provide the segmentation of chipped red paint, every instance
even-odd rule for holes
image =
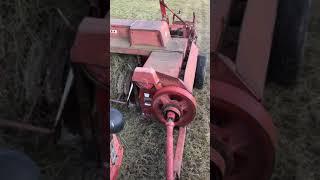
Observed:
[[[167,122],[167,117],[165,116],[166,112],[163,111],[168,107],[172,107],[177,108],[181,115],[180,116],[174,123],[175,126],[185,126],[187,125],[193,120],[196,113],[196,103],[195,99],[189,92],[184,89],[172,86],[169,86],[162,88],[158,91],[155,94],[153,98],[153,102],[152,106],[154,114],[161,123],[166,124]]]
[[[179,177],[180,179],[180,175],[183,155],[185,141],[186,133],[186,127],[180,127],[179,129],[178,142],[177,140],[176,150],[174,158],[174,169],[175,177]]]
[[[121,166],[122,163],[124,150],[118,137],[114,134],[112,135],[112,139],[110,143],[113,145],[114,151],[117,156],[117,158],[115,162],[113,164],[111,157],[110,160],[110,180],[116,180],[119,174],[119,173]]]

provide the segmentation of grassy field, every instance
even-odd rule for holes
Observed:
[[[157,121],[142,119],[139,112],[129,109],[119,107],[124,113],[126,124],[124,130],[119,134],[125,147],[124,162],[121,171],[121,179],[163,179],[165,175],[165,127]],[[206,83],[203,90],[195,90],[194,94],[197,100],[198,105],[197,110],[197,115],[194,121],[188,127],[182,169],[182,179],[209,179],[209,155],[209,101],[209,67],[207,73]],[[197,17],[198,43],[202,52],[209,55],[209,44],[210,40],[209,25],[209,0],[192,1],[172,0],[166,1],[171,8],[176,11],[181,10],[183,18],[192,20],[192,12],[195,11]],[[137,19],[160,20],[161,17],[158,0],[137,0],[133,1],[125,0],[111,0],[111,17],[118,18]]]
[[[279,138],[276,164],[272,180],[320,180],[320,173],[319,169],[320,165],[320,83],[320,63],[319,59],[320,55],[320,35],[319,31],[320,27],[320,14],[319,9],[320,5],[320,1],[313,1],[313,7],[309,33],[305,52],[305,61],[303,67],[303,72],[296,87],[287,89],[277,86],[273,84],[269,84],[266,91],[266,104],[274,119],[274,122],[278,129],[278,134]]]

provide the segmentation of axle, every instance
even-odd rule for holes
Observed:
[[[179,129],[178,142],[177,140],[176,150],[174,154],[173,136],[176,118],[178,117],[175,112],[171,111],[168,111],[166,117],[167,115],[167,120],[166,127],[167,131],[166,146],[166,179],[169,180],[174,180],[176,176],[177,177],[179,178],[181,169],[183,153],[186,134],[186,127],[180,127]]]
[[[173,143],[173,139],[174,121],[173,123],[172,119],[168,118],[168,121],[166,125],[167,131],[166,154],[166,162],[167,160],[166,169],[166,176],[167,180],[174,180],[174,168],[173,170],[174,164],[174,160]]]

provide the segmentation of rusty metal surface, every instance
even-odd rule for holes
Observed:
[[[108,49],[107,44],[107,21],[101,18],[92,18],[86,17],[88,18],[84,18],[79,27],[73,46],[71,50],[71,59],[73,63],[80,63],[94,65],[98,65],[103,67],[107,67],[106,60],[106,50]]]
[[[236,67],[238,72],[243,79],[248,85],[256,94],[258,99],[261,99],[263,96],[263,92],[265,84],[266,75],[273,36],[273,32],[277,11],[277,6],[278,0],[248,0],[246,9],[241,29],[237,55],[236,62]]]
[[[110,149],[111,153],[110,162],[110,180],[116,180],[119,174],[119,173],[121,166],[122,163],[124,150],[122,146],[121,145],[119,138],[114,134],[112,135],[112,139],[110,143]],[[108,175],[106,178],[107,179]]]
[[[270,178],[274,163],[276,143],[276,132],[271,117],[261,104],[256,99],[240,89],[225,83],[213,80],[211,85],[214,86],[213,92],[214,107],[214,111],[211,111],[211,116],[215,118],[215,124],[211,125],[211,129],[215,136],[214,144],[213,145],[215,149],[224,154],[224,158],[226,162],[226,169],[225,180],[235,180],[242,179],[253,180],[257,179],[266,180]]]
[[[180,79],[167,75],[161,73],[157,73],[154,69],[151,68],[137,67],[134,72],[132,77],[132,81],[134,81],[139,88],[139,101],[140,107],[144,115],[149,117],[153,117],[154,113],[151,104],[153,97],[157,91],[164,87],[173,86],[176,88],[184,89],[186,91],[190,94],[192,94],[186,88],[185,84]]]
[[[181,115],[174,123],[177,127],[189,125],[188,124],[194,119],[196,112],[196,103],[195,99],[192,95],[191,93],[184,89],[177,87],[173,86],[170,86],[162,88],[160,90],[156,91],[155,95],[153,97],[152,107],[153,111],[154,114],[161,123],[166,124],[167,121],[165,115],[163,111],[165,107],[167,107],[171,106],[178,109]]]

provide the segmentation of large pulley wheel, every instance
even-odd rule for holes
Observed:
[[[225,170],[226,166],[225,161],[221,154],[214,149],[212,147],[210,151],[210,155],[211,161],[210,166],[213,170],[213,174],[212,175],[214,180],[222,180],[223,177],[225,173]]]
[[[253,180],[269,180],[272,173],[274,163],[276,142],[275,129],[270,116],[263,106],[252,97],[245,92],[233,86],[218,81],[214,81],[215,90],[214,97],[213,116],[214,120],[211,126],[212,133],[214,134],[212,148],[216,150],[222,156],[225,163],[225,170],[223,180],[236,180],[240,179]],[[215,158],[210,160],[217,166],[221,167]]]
[[[192,95],[191,93],[186,90],[179,87],[173,86],[170,86],[162,88],[156,92],[153,99],[153,103],[152,105],[154,113],[158,120],[164,124],[168,123],[167,122],[167,115],[168,111],[174,112],[176,114],[174,122],[176,127],[177,126],[185,126],[187,125],[193,120],[196,113],[196,103],[195,99]]]

